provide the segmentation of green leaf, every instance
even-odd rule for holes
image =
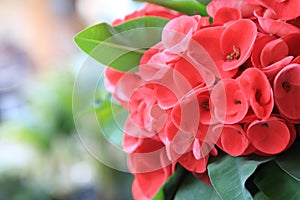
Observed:
[[[206,5],[212,1],[210,0],[197,0],[198,2],[204,5]]]
[[[254,197],[253,199],[256,200],[269,200],[271,199],[262,192],[258,192]]]
[[[276,162],[270,162],[260,168],[259,169],[255,177],[254,181],[258,188],[271,199],[278,200],[284,199],[293,200],[299,200],[300,198],[300,182],[296,180],[290,176],[277,165]]]
[[[188,174],[184,179],[179,188],[176,194],[174,199],[177,200],[186,200],[184,199],[193,200],[203,199],[208,200],[216,200],[220,199],[213,187],[208,185],[194,177],[192,174]]]
[[[178,166],[175,172],[165,183],[160,189],[157,193],[153,199],[154,200],[169,200],[173,199],[177,189],[178,188],[187,172],[182,166],[178,165]]]
[[[300,150],[300,142],[298,141],[296,141],[291,148],[287,151],[283,153],[276,157],[275,161],[284,171],[297,180],[300,181],[300,159],[298,159]]]
[[[208,16],[207,11],[206,13],[206,8],[205,4],[209,3],[208,2],[207,0],[136,0],[134,1],[141,2],[147,2],[159,5],[170,9],[175,10],[182,13],[189,15],[194,15],[199,14],[202,16]]]
[[[105,136],[112,144],[116,145],[121,148],[122,148],[123,128],[129,112],[119,105],[112,103],[108,100],[106,100],[102,102],[98,108],[96,108],[96,112],[100,128]]]
[[[227,155],[220,157],[213,162],[208,165],[208,170],[211,181],[213,186],[219,195],[223,200],[231,200],[238,199],[236,200],[247,199],[252,199],[251,195],[245,187],[245,183],[248,178],[253,174],[258,165],[267,161],[272,158],[260,157],[234,157]]]
[[[167,19],[158,17],[143,17],[137,19],[131,20],[117,26],[113,27],[106,23],[97,24],[82,31],[75,36],[74,39],[79,48],[96,60],[105,65],[107,65],[117,70],[126,72],[138,66],[140,59],[145,52],[145,50],[151,47],[160,41],[161,41],[161,37],[162,29],[168,21]]]

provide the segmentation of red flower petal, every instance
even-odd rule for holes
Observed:
[[[167,140],[166,143],[166,149],[169,160],[175,161],[176,160],[183,154],[187,152],[191,151],[191,146],[193,143],[194,136],[190,133],[184,132],[180,130],[171,122],[170,122],[165,128]]]
[[[269,42],[262,50],[260,58],[263,67],[264,67],[274,63],[288,56],[289,52],[288,46],[281,38],[274,40]]]
[[[199,128],[197,123],[196,125],[195,121],[196,122],[198,118],[202,124],[213,124],[217,123],[213,116],[212,105],[211,105],[209,93],[207,89],[201,88],[198,90],[196,90],[194,94],[190,95],[190,97],[183,98],[173,109],[171,113],[171,118],[175,125],[185,131],[192,133]],[[189,120],[192,119],[194,120]]]
[[[118,82],[125,73],[123,72],[118,71],[113,69],[114,68],[107,67],[105,70],[105,86],[107,90],[111,93],[114,93],[115,88]]]
[[[269,80],[271,84],[272,84],[275,78],[275,77],[280,70],[289,64],[290,64],[293,59],[293,57],[291,56],[290,56],[283,58],[283,59],[272,64],[262,69],[262,70],[265,74]]]
[[[232,77],[237,73],[237,69],[235,69],[228,71],[224,71],[223,66],[224,61],[224,57],[226,57],[221,50],[220,41],[221,36],[225,28],[220,26],[216,26],[218,27],[210,27],[202,29],[198,31],[193,35],[192,39],[198,43],[207,51],[217,67],[218,71],[214,73],[217,77],[228,78]],[[195,50],[191,49],[193,50],[195,55],[198,53],[197,49]],[[214,70],[215,66],[210,67],[209,65],[207,66]],[[198,59],[199,60],[203,59],[203,57]]]
[[[293,120],[299,120],[300,118],[300,106],[299,102],[300,96],[300,65],[298,64],[290,64],[281,70],[277,75],[274,81],[274,95],[276,104],[280,112],[281,113],[288,118],[292,119]]]
[[[249,141],[243,129],[238,125],[226,125],[222,126],[218,126],[213,129],[222,129],[221,135],[220,136],[219,141],[217,144],[222,150],[229,154],[233,156],[238,156],[243,154],[248,147],[250,142]]]
[[[132,192],[134,199],[143,200],[149,200],[153,198],[160,188],[165,182],[173,172],[172,169],[172,165],[170,165],[166,167],[158,170],[146,173],[139,173],[135,174],[135,178],[132,185]]]
[[[180,96],[176,96],[170,89],[163,86],[158,86],[156,96],[157,96],[158,104],[159,105],[163,108],[167,109],[173,106],[178,102],[178,98],[180,98]]]
[[[257,120],[251,123],[247,131],[247,135],[253,146],[260,151],[267,154],[276,154],[282,152],[286,148],[289,143],[290,139],[290,132],[286,124],[281,119],[274,117],[270,117],[269,119],[265,120],[260,120],[262,121]]]
[[[163,51],[163,46],[161,42],[159,42],[159,43],[155,45],[146,51],[143,55],[140,61],[141,66],[142,65],[148,63],[148,62],[152,57],[153,56],[158,53]]]
[[[153,4],[147,3],[142,9],[134,11],[134,12],[126,16],[124,20],[122,19],[120,19],[114,20],[112,24],[115,26],[129,20],[146,16],[156,16],[165,18],[169,19],[173,19],[174,18],[182,15],[181,13],[168,9],[164,7]]]
[[[227,124],[233,124],[238,122],[244,118],[247,113],[249,107],[248,102],[245,96],[242,92],[240,87],[237,81],[232,79],[224,79],[220,81],[219,81],[217,85],[213,88],[211,95],[211,101],[214,108],[215,117],[219,122]]]
[[[210,178],[207,171],[203,173],[193,173],[195,177],[202,181],[208,185],[212,185],[211,180],[210,182]]]
[[[134,73],[125,73],[118,81],[115,87],[115,90],[113,94],[119,101],[124,102],[124,104],[129,102],[130,97],[134,90],[139,87],[142,83],[143,82],[140,76]]]
[[[191,151],[187,153],[182,155],[179,159],[178,161],[183,167],[192,172],[200,173],[204,173],[206,170],[207,165],[208,161],[208,156],[207,156],[204,158],[197,160],[194,156],[193,152]]]
[[[187,82],[189,82],[193,88],[197,86],[197,85],[204,84],[204,83],[203,79],[201,75],[198,71],[196,67],[195,67],[185,59],[183,58],[181,58],[181,59],[177,61],[174,67],[174,71],[175,69],[176,71],[184,76],[185,79],[186,77]]]
[[[257,35],[257,28],[254,22],[250,20],[242,19],[229,24],[224,31],[220,39],[221,43],[221,50],[223,53],[224,58],[223,69],[226,71],[232,70],[237,68],[243,64],[249,57],[252,51],[253,46]]]
[[[289,55],[296,57],[300,55],[300,50],[299,46],[300,42],[300,33],[296,33],[294,34],[290,34],[282,37],[282,41],[283,39],[288,46],[289,51]]]
[[[218,9],[216,13],[215,12],[214,21],[213,19],[214,24],[224,24],[224,23],[240,19],[241,18],[241,14],[239,10],[237,8],[223,7],[219,9]]]
[[[160,140],[159,142],[159,138],[154,137],[150,138],[144,138],[134,137],[125,133],[123,136],[123,150],[128,153],[143,153],[152,152],[160,149],[164,147],[164,145]]]
[[[197,97],[198,96],[194,93],[189,96],[187,96],[181,99],[172,111],[171,116],[172,120],[177,127],[181,130],[191,134],[195,136],[198,130],[199,123],[200,119],[200,114],[199,105]]]
[[[261,6],[256,5],[252,5],[246,1],[244,0],[212,0],[207,6],[207,11],[210,16],[214,18],[218,10],[225,7],[234,8],[238,9],[241,13],[243,18],[248,18],[253,16],[253,11],[261,8]]]
[[[256,68],[248,68],[248,69],[244,71],[241,75],[239,79],[240,83],[240,86],[243,92],[247,97],[254,112],[258,118],[268,118],[270,115],[273,109],[274,104],[272,88],[267,78],[264,74],[263,72]]]
[[[261,68],[265,67],[261,65],[261,53],[266,44],[267,44],[271,41],[276,39],[276,37],[272,36],[263,36],[261,37],[256,39],[256,40],[253,47],[253,51],[251,57],[251,61],[254,67]]]
[[[265,6],[275,11],[277,17],[283,20],[287,20],[297,18],[299,15],[300,17],[300,1],[298,0],[258,0],[259,1]]]
[[[253,12],[258,19],[260,25],[266,33],[282,36],[293,33],[300,33],[300,29],[290,24],[284,22],[264,17],[263,18],[263,14],[258,11]]]
[[[198,23],[195,17],[185,16],[182,16],[175,18],[168,22],[165,26],[162,33],[162,42],[165,48],[173,52],[179,53],[184,52],[187,48],[190,39],[193,32],[197,30],[198,24]]]
[[[197,98],[198,98],[200,114],[200,122],[203,124],[213,124],[217,123],[216,119],[214,119],[214,117],[211,103],[210,99],[209,92],[204,92],[200,94],[199,94]]]

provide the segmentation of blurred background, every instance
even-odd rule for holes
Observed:
[[[76,46],[73,41],[73,36],[78,32],[86,27],[103,21],[110,22],[114,19],[123,17],[134,10],[144,5],[129,0],[5,0],[0,0],[0,199],[19,200],[87,200],[110,199],[131,199],[131,187],[132,175],[116,171],[105,166],[91,156],[82,145],[76,132],[72,116],[72,92],[74,81],[80,67],[87,58]]]

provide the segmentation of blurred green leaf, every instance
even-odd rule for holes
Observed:
[[[129,112],[119,105],[113,103],[108,100],[105,100],[100,104],[98,108],[96,108],[97,117],[99,121],[99,125],[102,131],[102,132],[111,143],[121,148],[122,147],[123,129],[126,120]]]
[[[206,5],[212,1],[210,0],[196,0],[200,3]]]
[[[74,39],[77,45],[86,53],[96,60],[103,64],[111,67],[120,71],[128,71],[138,66],[140,59],[145,52],[145,50],[151,47],[160,41],[162,29],[168,21],[167,19],[158,17],[141,17],[143,18],[134,19],[126,22],[114,27],[106,23],[97,24],[82,31],[76,35]]]
[[[178,165],[178,166],[175,172],[165,183],[160,189],[153,199],[154,200],[169,200],[173,199],[177,189],[178,188],[187,172],[182,166]]]
[[[298,141],[296,141],[291,148],[287,151],[277,156],[275,160],[276,162],[284,171],[297,180],[300,181],[300,159],[296,159],[299,157],[300,147],[300,142]]]
[[[190,15],[195,15],[199,14],[202,16],[207,16],[206,8],[205,3],[206,5],[207,1],[199,0],[136,0],[134,1],[141,2],[147,2],[159,5],[167,8],[172,9],[185,14]]]
[[[12,175],[8,173],[4,174],[1,174],[0,179],[0,191],[1,199],[10,200],[53,200],[49,194],[46,194],[42,187],[33,183],[30,179],[20,176]]]
[[[208,165],[208,170],[211,181],[213,186],[221,198],[225,200],[231,200],[238,199],[236,200],[247,199],[252,199],[251,195],[245,187],[245,183],[248,178],[253,174],[257,167],[259,165],[270,160],[272,158],[264,157],[233,157],[229,155],[224,155],[226,156],[220,157]]]
[[[204,199],[211,200],[216,200],[220,199],[218,195],[212,186],[210,186],[201,181],[196,178],[195,178],[193,174],[188,174],[184,179],[175,195],[175,200],[183,200],[187,199],[192,200]]]
[[[300,182],[290,176],[277,165],[276,162],[270,162],[260,168],[259,169],[255,177],[254,181],[258,188],[271,199],[278,200],[284,199],[293,200],[299,200],[300,198]]]

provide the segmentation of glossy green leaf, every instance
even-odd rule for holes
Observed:
[[[145,52],[145,50],[151,47],[161,40],[161,35],[162,29],[168,21],[167,19],[156,17],[143,17],[137,19],[131,20],[114,27],[113,27],[106,23],[97,24],[82,31],[75,36],[74,39],[79,48],[96,60],[103,64],[121,71],[128,71],[138,66],[141,57]]]
[[[175,10],[182,13],[189,15],[194,15],[199,14],[202,16],[207,16],[206,8],[205,4],[209,1],[205,0],[136,0],[134,1],[143,2],[147,2],[159,5],[170,9]]]
[[[112,144],[116,145],[121,148],[122,146],[123,131],[122,130],[123,128],[129,112],[119,105],[112,103],[108,100],[104,100],[99,106],[96,110],[96,112],[100,128],[105,136]]]
[[[200,199],[207,200],[216,200],[220,199],[213,187],[208,185],[194,177],[192,174],[188,174],[184,179],[175,195],[175,200],[187,200],[185,199],[192,200],[196,200]]]
[[[253,199],[256,200],[269,200],[271,199],[262,192],[258,192],[254,197]]]
[[[223,200],[232,200],[236,199],[237,200],[252,199],[252,197],[248,190],[245,187],[245,183],[248,178],[253,174],[256,169],[258,165],[267,161],[272,158],[258,157],[234,157],[227,155],[219,158],[212,162],[208,166],[208,170],[211,181],[215,189],[219,195]]]
[[[187,173],[187,171],[181,166],[179,164],[175,172],[166,182],[160,189],[157,193],[153,199],[154,200],[169,200],[173,199],[174,196],[177,189],[181,183],[184,177]]]
[[[300,142],[298,141],[296,141],[292,147],[287,151],[283,153],[276,157],[275,161],[284,171],[297,180],[300,181],[300,159],[297,157],[299,157],[300,147]]]
[[[276,162],[270,162],[260,168],[257,173],[254,180],[255,183],[262,192],[267,195],[270,199],[279,200],[283,199],[294,200],[299,200],[300,198],[300,182],[296,180],[290,176],[277,165]]]

